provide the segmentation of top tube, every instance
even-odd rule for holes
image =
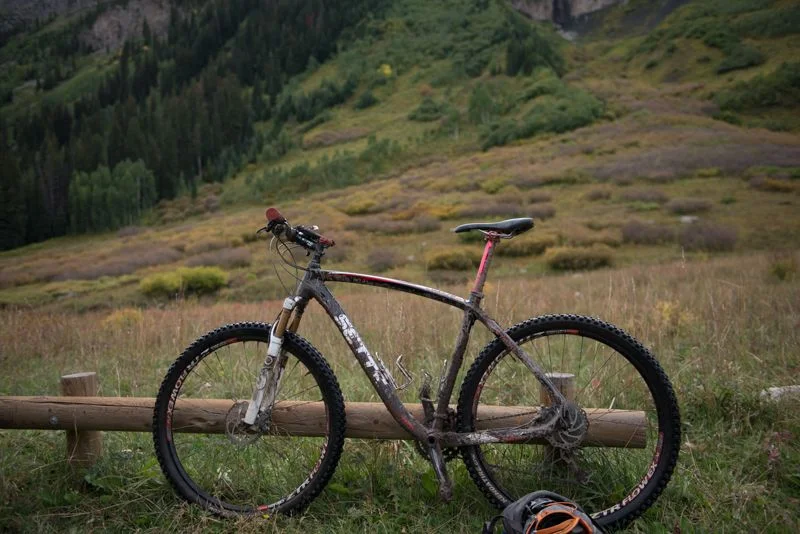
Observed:
[[[463,310],[473,308],[468,301],[458,296],[436,289],[400,280],[365,274],[348,272],[319,270],[323,281],[340,282],[379,287],[396,290],[416,295],[438,301]]]

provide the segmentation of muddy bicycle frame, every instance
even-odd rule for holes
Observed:
[[[485,231],[486,243],[473,287],[467,299],[436,289],[399,280],[364,274],[320,269],[320,262],[325,250],[317,246],[294,296],[286,299],[278,319],[273,326],[273,337],[281,341],[285,331],[296,332],[308,302],[312,299],[317,300],[334,322],[393,418],[417,440],[434,448],[465,446],[493,443],[513,443],[545,436],[552,431],[561,414],[561,408],[565,399],[545,374],[544,370],[508,335],[504,329],[481,308],[482,292],[496,245],[504,235]],[[372,355],[339,303],[324,283],[339,282],[378,287],[408,293],[443,303],[462,310],[464,314],[454,351],[438,390],[432,424],[429,428],[410,413],[395,393],[396,386],[391,374],[380,359]],[[480,322],[500,340],[536,377],[552,400],[552,411],[545,421],[540,420],[541,414],[531,419],[531,425],[506,429],[496,429],[468,432],[444,431],[444,424],[448,417],[449,404],[457,375],[462,365],[471,330],[476,321]]]

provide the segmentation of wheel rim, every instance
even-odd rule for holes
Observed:
[[[238,337],[213,346],[200,354],[178,378],[172,392],[178,411],[182,400],[213,399],[228,399],[231,404],[223,433],[205,434],[181,432],[170,410],[167,414],[167,442],[179,476],[192,490],[187,497],[221,513],[266,512],[286,507],[306,488],[317,473],[324,458],[328,446],[327,430],[322,437],[292,436],[278,424],[273,424],[269,434],[257,435],[242,432],[235,424],[250,398],[257,374],[267,353],[268,341],[261,338],[253,339]],[[288,358],[276,398],[275,409],[280,409],[282,403],[308,403],[324,401],[322,390],[316,378],[301,360],[287,352]],[[326,407],[326,431],[330,423]]]
[[[546,489],[574,500],[597,518],[608,516],[637,498],[641,498],[659,463],[663,439],[656,404],[651,391],[638,369],[616,349],[587,334],[576,330],[553,330],[532,335],[517,342],[549,373],[566,373],[574,375],[574,400],[580,408],[609,408],[615,410],[632,410],[644,412],[644,433],[647,441],[644,448],[614,448],[581,446],[566,454],[548,445],[534,444],[514,445],[496,444],[470,448],[483,471],[482,476],[488,478],[497,491],[499,500],[509,502],[538,489]],[[489,364],[481,377],[472,400],[472,414],[473,428],[480,428],[482,419],[476,416],[479,405],[534,406],[541,404],[541,386],[519,360],[505,352]]]

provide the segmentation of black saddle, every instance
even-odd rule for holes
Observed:
[[[474,230],[493,232],[511,237],[525,232],[534,227],[534,221],[530,218],[514,218],[495,223],[469,223],[460,225],[453,230],[455,233],[459,233]]]

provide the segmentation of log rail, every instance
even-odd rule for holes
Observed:
[[[0,397],[0,429],[67,430],[67,458],[72,464],[89,465],[99,457],[102,451],[102,431],[152,432],[154,398],[85,396],[97,386],[82,387],[62,387],[62,393],[77,392],[80,396],[18,396]],[[593,408],[586,408],[590,428],[583,444],[587,446],[642,448],[646,445],[647,422],[644,412]],[[346,437],[373,439],[412,439],[411,435],[398,425],[382,403],[366,402],[346,403]],[[224,433],[226,417],[234,401],[218,399],[201,400],[186,399],[176,402],[173,432]],[[322,402],[286,401],[277,404],[273,412],[273,425],[281,433],[304,436],[321,436],[325,427],[325,408]],[[478,430],[524,425],[534,417],[538,407],[479,406],[478,420],[485,416],[487,422],[478,425]],[[96,383],[94,372],[62,377],[62,384],[82,380]],[[423,419],[421,404],[406,404],[415,417]]]

